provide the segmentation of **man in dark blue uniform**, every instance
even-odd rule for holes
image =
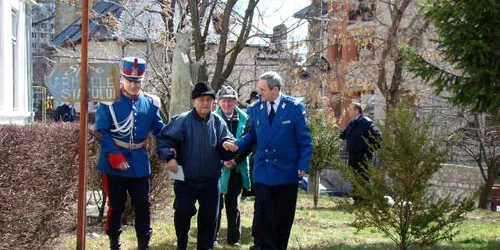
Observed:
[[[283,84],[280,76],[275,72],[267,72],[260,76],[258,87],[261,99],[249,106],[248,111],[250,119],[250,127],[248,133],[233,143],[227,141],[224,146],[230,150],[239,149],[244,152],[255,145],[256,149],[254,156],[254,184],[259,235],[260,250],[283,250],[287,249],[290,233],[294,218],[298,191],[298,182],[309,169],[309,165],[312,157],[313,147],[310,129],[307,124],[305,107],[303,103],[282,93]]]
[[[141,91],[141,85],[144,79],[146,68],[145,60],[135,57],[128,57],[123,59],[123,65],[121,81],[120,95],[118,100],[110,103],[99,103],[96,113],[95,129],[98,134],[101,147],[97,167],[103,174],[104,189],[108,197],[108,210],[105,230],[109,237],[111,250],[120,249],[119,237],[122,231],[121,219],[124,212],[128,192],[131,198],[131,202],[135,212],[135,228],[138,241],[138,249],[143,250],[148,248],[150,238],[152,234],[152,229],[150,223],[150,205],[149,200],[151,168],[145,142],[150,132],[157,136],[164,126],[160,114],[160,99],[156,96]]]
[[[352,119],[344,130],[340,134],[341,139],[346,140],[346,149],[348,152],[348,165],[352,167],[355,171],[366,179],[369,179],[366,175],[366,171],[368,167],[367,162],[372,160],[373,152],[377,144],[379,137],[381,137],[381,133],[371,119],[363,115],[363,111],[361,105],[358,103],[352,103],[349,109],[350,115]],[[359,202],[362,197],[353,196],[355,202]]]
[[[63,103],[63,104],[57,107],[52,116],[53,121],[56,122],[73,122],[75,119],[75,109],[72,103]]]
[[[175,199],[174,204],[174,220],[177,239],[177,250],[187,250],[188,234],[190,227],[191,219],[197,212],[195,204],[198,200],[198,221],[197,250],[208,250],[213,248],[215,238],[216,222],[218,217],[220,190],[219,179],[221,175],[221,161],[234,159],[235,154],[230,154],[224,151],[222,145],[225,141],[234,139],[225,122],[221,117],[211,112],[212,104],[215,98],[215,93],[208,83],[198,82],[192,92],[192,100],[193,108],[172,118],[172,119],[161,133],[157,144],[159,157],[167,162],[168,169],[174,173],[178,173],[178,166],[182,166],[185,181],[176,180],[174,184]]]

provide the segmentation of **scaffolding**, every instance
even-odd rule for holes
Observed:
[[[37,121],[41,121],[42,123],[46,123],[47,121],[47,110],[51,104],[51,101],[50,101],[48,96],[46,87],[42,86],[33,86],[33,109],[35,114],[34,116],[34,120]]]

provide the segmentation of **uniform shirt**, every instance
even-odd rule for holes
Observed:
[[[279,102],[275,102],[276,112],[272,125],[269,124],[268,115],[268,102],[260,100],[249,106],[248,111],[250,119],[248,133],[241,138],[236,140],[236,144],[239,146],[241,151],[249,150],[254,145],[256,145],[256,151],[254,155],[254,182],[272,186],[291,184],[299,181],[298,170],[308,171],[310,162],[312,157],[312,141],[310,129],[306,121],[306,114],[304,104],[294,98],[281,94]]]
[[[118,101],[111,103],[99,103],[96,113],[96,117],[95,130],[101,135],[99,140],[101,147],[97,168],[101,171],[110,174],[128,177],[140,177],[149,176],[151,172],[150,164],[146,146],[136,149],[131,149],[126,147],[118,146],[115,140],[118,140],[126,144],[139,144],[144,143],[151,131],[157,137],[164,126],[160,113],[160,99],[156,96],[141,91],[136,98],[130,98],[121,93]],[[124,157],[130,168],[125,171],[114,169],[113,157],[120,157],[120,155]]]

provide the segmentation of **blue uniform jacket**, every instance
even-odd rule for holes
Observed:
[[[241,138],[235,141],[242,151],[248,150],[252,145],[256,144],[256,151],[254,157],[254,182],[272,186],[290,184],[295,183],[299,181],[298,170],[308,171],[312,156],[313,148],[310,129],[306,122],[306,114],[304,105],[299,101],[283,94],[271,127],[269,124],[266,102],[261,100],[256,102],[248,108],[248,112],[250,120],[248,133]]]
[[[350,153],[367,153],[371,147],[368,146],[374,147],[377,143],[377,138],[381,137],[381,133],[372,121],[372,120],[362,115],[356,119],[351,120],[345,130],[341,132],[340,137],[346,141],[346,150]],[[368,141],[370,145],[367,144]]]
[[[234,138],[227,126],[225,121],[219,116],[212,113],[204,121],[193,108],[189,111],[185,112],[173,117],[157,139],[158,153],[160,159],[168,161],[174,158],[183,168],[186,183],[196,185],[201,182],[220,179],[221,173],[221,160],[228,160],[234,158],[234,154],[226,154],[222,147],[223,141]],[[177,155],[175,156],[171,149],[176,148]]]
[[[160,104],[160,99],[156,96],[145,93],[141,91],[136,99],[131,99],[120,93],[119,100],[112,103],[99,103],[96,113],[96,117],[95,130],[101,134],[100,141],[101,149],[97,165],[97,169],[105,173],[128,177],[143,177],[151,175],[151,169],[148,154],[145,147],[134,149],[118,146],[114,139],[127,143],[139,144],[144,142],[151,131],[156,137],[161,131],[164,126],[159,112]],[[109,159],[109,154],[121,154],[124,156],[130,167],[127,171],[116,170],[112,168]],[[115,119],[113,117],[111,110],[113,111]],[[120,127],[117,132],[117,127]],[[116,118],[116,125],[114,121]]]

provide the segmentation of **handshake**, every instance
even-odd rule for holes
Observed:
[[[230,140],[228,140],[223,142],[222,146],[225,150],[233,152],[236,152],[239,148],[234,141]]]

